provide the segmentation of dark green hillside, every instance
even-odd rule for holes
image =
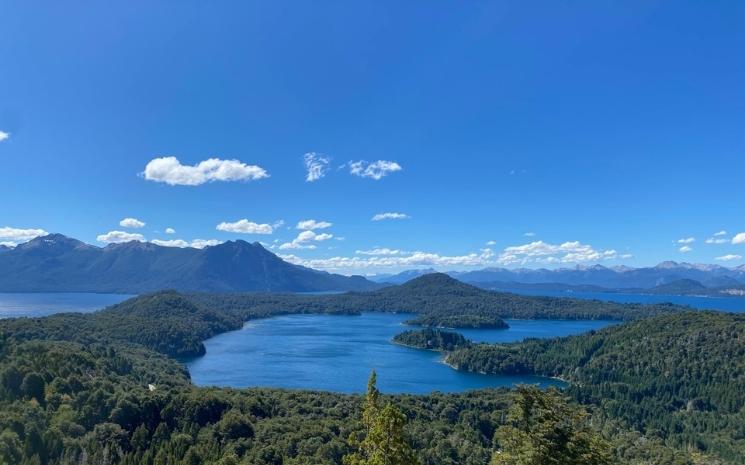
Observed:
[[[492,327],[500,327],[500,318],[533,319],[594,319],[629,320],[690,308],[671,304],[642,305],[566,298],[525,296],[488,291],[459,281],[441,273],[433,273],[416,278],[402,285],[387,287],[376,291],[326,295],[261,294],[190,294],[189,297],[206,305],[252,317],[266,316],[282,312],[288,313],[305,312],[342,312],[355,313],[369,311],[400,312],[415,313],[431,317],[431,325],[438,326],[437,320],[449,319],[448,323],[440,326],[459,327],[472,327],[474,321],[488,322]]]
[[[451,353],[447,361],[461,369],[494,373],[532,373],[562,377],[572,382],[571,392],[578,400],[599,405],[610,416],[623,419],[629,425],[653,436],[658,436],[679,447],[693,447],[714,452],[729,460],[745,458],[745,435],[740,425],[745,424],[745,315],[708,312],[685,312],[680,314],[659,316],[608,328],[584,335],[548,340],[529,340],[522,343],[499,345],[476,345]]]
[[[240,328],[243,322],[240,316],[223,311],[210,309],[175,292],[166,291],[134,298],[92,314],[59,314],[40,319],[28,319],[4,320],[0,328],[4,328],[8,336],[18,340],[50,339],[91,343],[107,339],[137,343],[170,356],[193,356],[204,354],[203,340],[220,333]]]
[[[455,332],[445,331],[438,329],[427,328],[420,330],[414,330],[406,331],[397,335],[393,338],[393,342],[399,344],[412,347],[430,350],[445,351],[452,351],[458,348],[466,347],[472,343],[462,335]]]

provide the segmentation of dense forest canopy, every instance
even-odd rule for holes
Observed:
[[[650,436],[658,437],[675,446],[705,450],[736,462],[745,458],[745,355],[745,315],[713,312],[685,312],[650,318],[611,327],[577,336],[543,340],[533,339],[517,343],[496,345],[480,344],[457,350],[448,356],[448,362],[461,369],[490,373],[535,374],[561,377],[571,382],[569,392],[579,401],[600,406],[602,410]]]
[[[472,343],[459,333],[438,329],[426,328],[419,330],[410,330],[398,334],[393,338],[393,342],[410,347],[430,350],[443,351],[451,351],[469,346]]]
[[[127,465],[214,464],[338,464],[357,447],[348,439],[365,432],[360,396],[270,389],[223,389],[194,387],[177,357],[203,354],[203,339],[241,326],[245,320],[286,313],[319,312],[354,314],[364,310],[415,311],[422,315],[453,313],[514,316],[606,315],[635,319],[648,313],[661,315],[570,338],[502,346],[475,345],[453,351],[452,361],[468,369],[505,370],[508,365],[524,371],[560,375],[573,382],[567,392],[575,401],[587,405],[592,430],[611,445],[610,453],[617,464],[695,464],[701,452],[710,464],[715,456],[732,465],[743,457],[742,440],[742,333],[740,317],[710,313],[674,312],[675,308],[615,305],[595,310],[589,304],[577,308],[561,299],[536,299],[489,293],[436,277],[371,293],[328,296],[183,294],[164,292],[142,296],[93,314],[61,314],[44,318],[0,320],[0,465],[44,465],[101,464]],[[389,396],[391,422],[405,420],[405,434],[419,462],[428,465],[486,465],[496,451],[505,449],[508,436],[494,435],[509,422],[508,410],[516,401],[507,389],[451,394]],[[501,307],[488,300],[492,295],[511,304]]]

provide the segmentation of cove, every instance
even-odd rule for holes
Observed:
[[[508,387],[522,383],[562,386],[563,382],[545,377],[488,375],[457,371],[444,364],[440,353],[398,346],[390,342],[393,336],[412,327],[401,324],[414,315],[385,313],[365,313],[359,316],[318,315],[289,315],[251,321],[240,330],[222,334],[205,341],[206,355],[185,362],[194,383],[199,386],[244,387],[265,387],[319,390],[347,393],[363,392],[371,369],[377,370],[379,387],[383,392],[421,394],[435,391],[454,392],[491,387]],[[466,337],[476,342],[509,342],[531,337],[550,337],[576,334],[612,324],[608,321],[508,320],[510,330],[460,330]]]

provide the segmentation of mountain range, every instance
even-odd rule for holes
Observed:
[[[227,242],[202,249],[166,247],[150,243],[135,241],[98,247],[58,234],[49,234],[11,248],[0,248],[0,292],[91,292],[136,294],[164,289],[185,291],[226,292],[290,292],[359,291],[376,289],[383,286],[360,276],[346,276],[319,271],[286,262],[257,243],[250,243],[240,240]]]
[[[690,294],[698,288],[707,289],[743,288],[745,284],[745,265],[733,268],[729,268],[719,265],[680,263],[672,261],[666,261],[652,267],[633,268],[624,266],[610,268],[600,265],[553,269],[526,269],[488,268],[472,271],[451,271],[446,273],[457,279],[484,287],[506,289],[530,289],[592,291],[631,289],[635,290],[666,289],[670,291],[684,289]],[[433,269],[415,269],[392,275],[377,276],[370,279],[377,281],[398,284],[425,274],[434,273]]]

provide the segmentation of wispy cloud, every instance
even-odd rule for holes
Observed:
[[[110,231],[110,232],[103,234],[97,236],[97,241],[110,244],[115,243],[122,243],[126,242],[135,241],[144,242],[145,240],[144,235],[137,233],[132,233],[121,231]]]
[[[686,238],[682,238],[677,240],[677,243],[680,244],[690,244],[694,243],[696,239],[693,237],[688,237]]]
[[[242,219],[235,222],[223,222],[217,225],[216,229],[220,231],[245,234],[272,234],[274,230],[273,225],[264,223],[264,224],[255,223],[246,219]]]
[[[179,239],[169,240],[160,240],[156,239],[151,241],[152,243],[161,246],[168,247],[189,248],[187,247],[201,249],[206,247],[218,245],[224,242],[213,239],[208,240],[200,239],[196,239],[191,242]]]
[[[364,160],[354,162],[350,161],[348,165],[350,173],[357,176],[378,180],[392,173],[403,170],[402,168],[397,162],[393,161],[379,160],[372,162],[368,162]]]
[[[136,229],[144,227],[147,224],[135,218],[128,217],[123,219],[119,222],[119,225],[123,227],[132,229]]]
[[[719,236],[723,236],[727,235],[727,231],[723,230],[720,230],[714,234],[714,236],[719,237]]]
[[[10,138],[10,133],[4,131],[0,131],[0,142],[4,141]]]
[[[727,254],[727,255],[716,257],[716,260],[721,261],[732,261],[741,260],[742,256],[741,255],[733,254]]]
[[[295,229],[304,230],[308,230],[323,229],[331,227],[333,224],[329,222],[325,221],[317,221],[313,219],[309,219],[307,220],[303,220],[298,222]]]
[[[316,245],[312,242],[322,242],[333,238],[334,236],[328,233],[323,233],[319,234],[310,230],[306,230],[299,233],[297,237],[290,242],[283,243],[279,247],[280,250],[295,249],[315,249]]]
[[[396,212],[386,212],[384,213],[379,213],[373,216],[370,220],[374,221],[391,220],[408,219],[411,217],[407,214]]]
[[[323,154],[312,152],[304,154],[304,163],[307,171],[306,180],[308,182],[314,182],[324,177],[328,171],[331,159]]]
[[[488,246],[491,246],[496,245],[496,241],[492,240],[490,240],[486,242],[487,247]]]
[[[169,185],[197,186],[205,183],[217,181],[241,181],[256,180],[269,177],[268,172],[259,166],[246,164],[237,160],[225,160],[217,158],[212,158],[202,161],[195,165],[184,165],[174,156],[154,158],[146,165],[143,175],[146,180],[165,183]]]
[[[532,237],[536,236],[536,233],[532,232],[525,232],[523,235],[526,237]]]
[[[355,253],[359,255],[382,256],[399,255],[405,253],[398,249],[382,248],[375,248],[368,250],[356,250]]]
[[[684,245],[677,250],[682,253],[687,253],[692,251],[693,250],[692,247],[688,246],[689,245]]]
[[[169,227],[165,229],[165,233],[168,234],[174,234],[176,233],[175,229]]]
[[[48,234],[44,229],[32,228],[26,229],[9,227],[5,227],[0,227],[0,240],[7,246],[14,246],[19,243],[26,242],[40,236],[44,236]]]

